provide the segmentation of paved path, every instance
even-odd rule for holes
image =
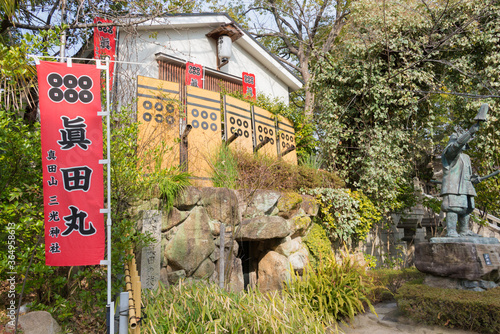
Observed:
[[[379,318],[370,312],[356,316],[349,326],[341,325],[340,328],[344,333],[349,334],[353,333],[358,334],[395,334],[399,333],[408,334],[475,334],[476,332],[460,330],[455,330],[437,326],[428,326],[416,324],[409,319],[401,315],[395,302],[391,302],[387,303],[379,303],[374,306]]]

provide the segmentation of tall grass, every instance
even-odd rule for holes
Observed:
[[[321,317],[308,306],[298,302],[287,294],[282,294],[275,292],[264,294],[258,291],[236,293],[228,292],[213,284],[199,282],[194,284],[180,283],[174,286],[166,287],[161,284],[156,292],[146,291],[145,298],[146,307],[144,311],[148,316],[142,326],[142,332],[149,333],[198,333],[202,334],[211,333],[267,333],[271,334],[280,333],[325,333],[325,327],[322,323]]]
[[[221,145],[219,149],[215,155],[212,160],[213,171],[212,180],[215,187],[224,187],[232,189],[237,189],[238,173],[238,163],[237,159],[229,147],[225,145]]]
[[[312,152],[308,155],[302,156],[299,161],[300,165],[306,166],[312,169],[316,169],[317,170],[321,168],[325,161],[321,156]]]
[[[365,272],[363,267],[357,266],[348,254],[342,258],[341,262],[337,262],[333,253],[329,258],[325,259],[316,269],[309,267],[302,277],[292,273],[292,279],[285,287],[285,291],[295,300],[303,305],[311,307],[323,317],[326,318],[332,317],[332,321],[338,320],[351,319],[357,314],[365,311],[366,304],[374,314],[375,311],[368,297],[369,297],[374,286],[373,281]]]
[[[181,171],[180,168],[172,168],[161,170],[155,178],[159,188],[160,196],[165,202],[164,207],[166,211],[170,211],[173,207],[175,199],[179,193],[187,187],[191,185],[191,183],[189,179],[190,175],[189,173]]]

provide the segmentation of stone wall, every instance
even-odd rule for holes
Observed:
[[[261,190],[251,192],[239,191],[223,188],[204,188],[188,187],[177,199],[172,210],[167,213],[162,206],[161,200],[154,199],[141,203],[135,208],[140,217],[138,228],[142,231],[154,231],[151,225],[160,220],[161,225],[156,236],[159,254],[150,246],[138,257],[141,268],[141,280],[152,282],[159,279],[165,284],[174,284],[181,278],[189,280],[207,279],[219,283],[220,262],[224,262],[225,285],[234,291],[242,291],[245,286],[258,287],[263,291],[280,289],[283,281],[287,279],[291,268],[300,273],[309,260],[309,254],[302,240],[311,224],[311,217],[317,214],[318,208],[312,196]],[[224,230],[224,239],[221,240],[221,230]],[[159,261],[153,260],[159,256]],[[160,268],[156,268],[158,261]]]

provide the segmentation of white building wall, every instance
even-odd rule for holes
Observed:
[[[148,30],[142,29],[138,31],[136,35],[124,32],[120,33],[118,58],[122,61],[128,61],[144,63],[143,66],[131,64],[120,65],[121,80],[131,80],[138,75],[158,78],[158,64],[155,59],[155,53],[159,52],[208,67],[217,69],[216,48],[216,40],[204,36],[215,27],[202,28],[176,29]],[[255,58],[243,49],[236,40],[231,50],[233,54],[228,64],[222,67],[221,71],[241,78],[243,71],[255,74],[257,92],[275,98],[279,98],[285,103],[289,104],[289,94],[287,85],[274,75]]]

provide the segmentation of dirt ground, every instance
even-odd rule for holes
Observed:
[[[399,334],[403,333],[412,334],[477,334],[476,332],[460,330],[449,329],[437,326],[429,326],[416,324],[409,319],[401,315],[395,302],[388,302],[374,305],[377,316],[370,312],[356,316],[354,320],[347,326],[342,324],[339,329],[346,334]]]

